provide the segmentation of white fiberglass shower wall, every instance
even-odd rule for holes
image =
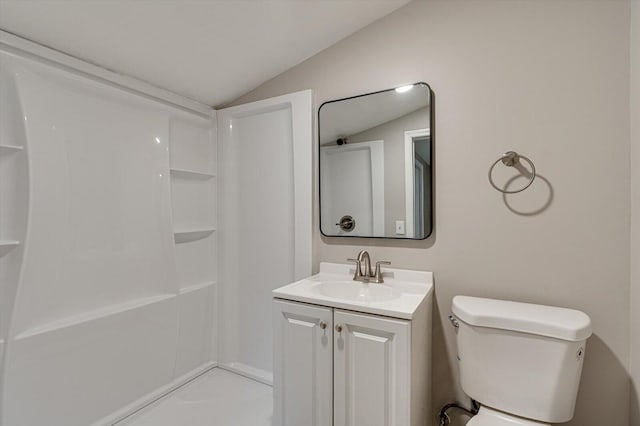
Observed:
[[[219,362],[222,367],[269,384],[273,382],[273,362],[271,308],[271,290],[307,276],[311,274],[312,224],[312,100],[310,91],[303,91],[218,111],[220,166],[220,220],[224,225],[220,230],[220,294]]]
[[[50,59],[57,55],[67,64],[74,61],[48,51],[49,60],[32,54],[42,48],[2,33],[0,57],[0,338],[2,406],[1,426],[85,426],[91,424],[112,424],[116,419],[211,366],[215,362],[216,224],[216,156],[214,111],[202,105],[201,112],[183,109],[119,88],[101,78],[74,71]],[[27,46],[26,52],[14,46]]]
[[[218,365],[269,384],[272,379],[271,317],[271,290],[311,273],[312,195],[311,93],[306,91],[220,111],[97,67],[0,31],[0,426],[68,426],[111,425],[201,373]]]

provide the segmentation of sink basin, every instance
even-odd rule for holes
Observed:
[[[403,293],[399,290],[384,284],[370,283],[366,283],[354,281],[332,281],[328,282],[321,282],[314,285],[311,289],[312,292],[323,296],[350,301],[365,302],[381,302],[399,298]]]
[[[384,283],[366,283],[353,280],[354,269],[353,265],[329,263],[322,262],[319,269],[319,273],[273,290],[272,294],[274,298],[296,302],[300,302],[352,311],[410,320],[424,302],[430,303],[433,289],[433,277],[431,272],[403,270],[392,268],[384,268],[383,273]]]

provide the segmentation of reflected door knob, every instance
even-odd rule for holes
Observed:
[[[340,227],[341,230],[346,232],[350,232],[355,228],[356,224],[355,220],[352,216],[346,215],[342,217],[341,217],[339,221],[339,222],[335,224]]]

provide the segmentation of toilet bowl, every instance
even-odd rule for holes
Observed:
[[[550,426],[550,423],[543,423],[513,416],[487,407],[481,407],[477,415],[472,418],[467,424],[467,426]]]
[[[548,426],[552,424],[568,422],[573,418],[587,340],[591,333],[591,320],[585,313],[571,309],[465,296],[457,296],[453,298],[451,320],[456,329],[456,337],[461,386],[465,393],[480,404],[480,409],[467,426]]]

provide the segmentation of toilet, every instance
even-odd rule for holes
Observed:
[[[586,341],[592,332],[590,317],[581,311],[563,308],[465,296],[456,296],[453,300],[451,321],[456,328],[458,357],[461,385],[465,393],[480,404],[479,413],[468,422],[466,426],[546,426],[570,421],[573,416],[584,358]]]

